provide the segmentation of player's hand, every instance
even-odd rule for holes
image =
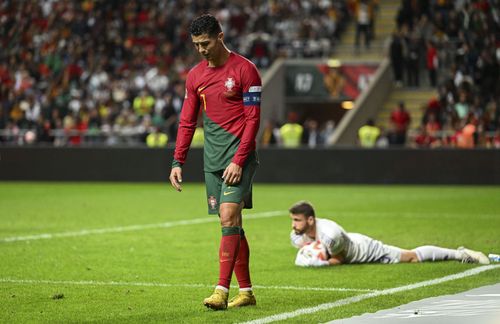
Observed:
[[[329,264],[330,263],[326,260],[321,260],[317,258],[314,258],[310,260],[309,266],[316,267],[328,266]]]
[[[182,191],[181,182],[182,184],[182,169],[179,167],[175,167],[171,169],[171,173],[170,174],[169,179],[171,183],[174,188],[175,189],[180,192]]]
[[[224,171],[223,176],[224,182],[228,185],[233,185],[238,184],[241,180],[242,172],[242,168],[238,165],[232,162],[228,165],[228,166]]]

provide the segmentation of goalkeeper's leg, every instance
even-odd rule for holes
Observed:
[[[464,263],[472,263],[489,264],[489,259],[481,252],[468,249],[461,247],[457,249],[453,249],[443,248],[435,246],[422,246],[416,248],[413,250],[416,254],[420,262],[427,261],[455,260],[460,261]]]

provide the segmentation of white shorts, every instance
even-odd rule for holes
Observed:
[[[383,244],[382,242],[361,234],[355,233],[347,233],[350,240],[350,244],[345,259],[345,263],[399,263],[401,256],[401,249],[397,247]]]

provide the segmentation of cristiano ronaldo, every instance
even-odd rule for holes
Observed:
[[[192,21],[190,28],[191,38],[195,48],[204,59],[189,71],[186,82],[186,91],[180,118],[173,163],[169,179],[172,185],[177,191],[181,191],[182,171],[196,126],[200,109],[203,117],[205,138],[204,149],[204,169],[208,210],[209,214],[219,214],[222,233],[219,251],[219,281],[212,295],[203,301],[204,305],[215,310],[222,310],[228,307],[237,307],[255,305],[256,301],[252,289],[249,267],[249,246],[242,227],[242,208],[252,208],[252,183],[258,164],[256,149],[256,137],[260,122],[261,79],[255,65],[245,58],[229,50],[224,43],[224,34],[217,19],[211,15],[206,14],[198,17]],[[233,270],[240,286],[239,293],[228,303],[229,288]]]

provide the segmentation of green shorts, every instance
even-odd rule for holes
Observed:
[[[208,214],[218,214],[220,204],[229,202],[232,203],[239,203],[244,202],[244,208],[251,209],[253,205],[252,202],[252,186],[253,180],[258,164],[257,158],[252,154],[243,169],[242,177],[240,183],[233,185],[227,185],[222,178],[224,170],[213,172],[205,172],[205,180],[207,197],[208,209]]]

